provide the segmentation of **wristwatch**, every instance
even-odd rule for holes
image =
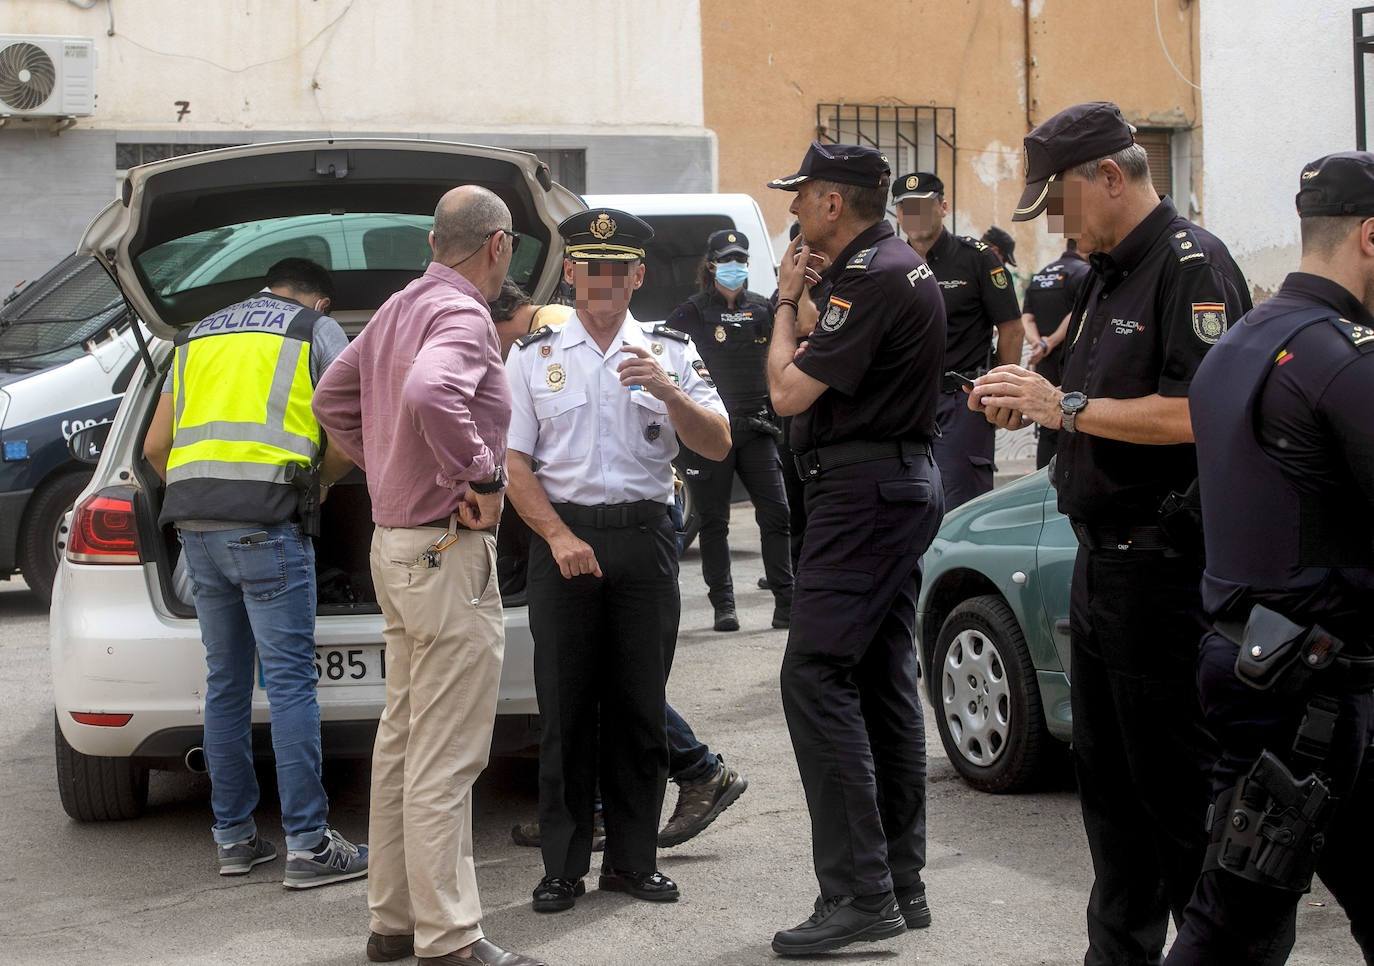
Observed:
[[[506,485],[506,478],[503,466],[498,465],[490,479],[486,481],[473,481],[469,482],[470,489],[479,494],[488,495],[499,493]]]
[[[1077,415],[1085,409],[1089,402],[1089,398],[1082,392],[1074,391],[1065,394],[1061,399],[1060,406],[1062,418],[1062,429],[1067,433],[1076,433],[1075,425]]]

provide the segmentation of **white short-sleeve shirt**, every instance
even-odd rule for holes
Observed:
[[[673,502],[673,461],[679,446],[666,404],[642,389],[628,389],[620,383],[618,366],[630,356],[621,349],[627,343],[644,348],[694,401],[724,417],[727,413],[695,347],[686,335],[654,324],[640,324],[629,314],[607,352],[602,353],[575,312],[560,329],[534,333],[513,345],[506,364],[513,397],[508,447],[534,457],[537,477],[551,502],[584,505],[609,505],[647,500]]]

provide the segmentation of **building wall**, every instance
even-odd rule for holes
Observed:
[[[44,124],[11,122],[0,136],[0,291],[39,273],[73,248],[89,219],[114,195],[116,142],[239,143],[340,133],[441,138],[532,149],[571,148],[585,150],[586,190],[595,192],[710,191],[715,187],[715,140],[702,124],[700,14],[696,0],[581,0],[505,3],[494,0],[195,0],[149,0],[114,4],[114,36],[108,36],[109,8],[102,2],[89,11],[57,0],[0,0],[0,34],[72,35],[95,38],[97,50],[97,113],[54,138]]]
[[[782,5],[765,0],[701,0],[705,122],[718,138],[720,190],[749,192],[759,199],[776,240],[785,236],[790,198],[762,187],[769,178],[793,172],[815,132],[817,103],[939,105],[957,110],[956,229],[977,235],[994,222],[1014,233],[1023,277],[1062,250],[1059,240],[1046,237],[1043,218],[1030,226],[1013,226],[1009,220],[1022,186],[1022,139],[1029,127],[1075,101],[1114,99],[1133,123],[1192,131],[1183,154],[1187,160],[1200,140],[1196,91],[1172,71],[1160,47],[1152,0],[855,0],[841,8],[822,0],[798,0]],[[1164,43],[1183,72],[1195,80],[1197,1],[1157,0]],[[1030,118],[1027,107],[1026,15],[1030,15]]]
[[[1299,260],[1299,234],[1294,202],[1301,166],[1324,154],[1356,148],[1354,111],[1351,0],[1213,0],[1206,0],[1202,9],[1202,74],[1205,91],[1204,110],[1208,126],[1204,171],[1208,202],[1208,226],[1226,241],[1247,276],[1257,299],[1270,295]],[[1282,42],[1276,42],[1276,25],[1281,25]]]

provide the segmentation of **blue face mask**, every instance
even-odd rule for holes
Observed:
[[[731,292],[737,291],[744,287],[748,279],[749,272],[747,264],[732,261],[715,263],[715,281],[723,288]]]

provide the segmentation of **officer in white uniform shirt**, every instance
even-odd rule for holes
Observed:
[[[590,868],[594,807],[599,776],[606,836],[600,887],[651,901],[677,900],[678,886],[656,870],[656,839],[668,767],[664,692],[676,642],[680,607],[675,531],[668,515],[678,440],[708,459],[723,459],[731,444],[726,411],[694,346],[686,335],[666,327],[638,323],[628,312],[631,295],[645,280],[644,248],[654,231],[634,215],[612,209],[592,209],[569,218],[559,226],[567,246],[563,277],[576,290],[575,312],[561,329],[543,328],[517,341],[506,362],[512,393],[508,498],[533,531],[528,578],[530,624],[535,643],[535,678],[542,723],[539,814],[545,875],[534,892],[534,910],[551,913],[572,908]]]

